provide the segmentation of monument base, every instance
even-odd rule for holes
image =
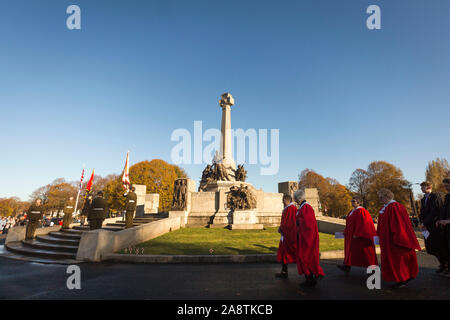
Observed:
[[[240,225],[248,225],[257,224],[258,221],[256,215],[256,211],[252,210],[235,210],[233,213],[233,224]]]
[[[264,224],[233,224],[231,225],[230,226],[231,230],[261,230],[264,228],[263,225]]]
[[[185,227],[187,223],[189,212],[190,211],[169,211],[169,218],[181,217],[180,218],[181,227]]]
[[[228,212],[224,211],[226,212],[217,212],[214,216],[213,221],[211,225],[218,225],[231,224],[233,220],[233,217],[232,212]]]

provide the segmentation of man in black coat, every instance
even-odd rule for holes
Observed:
[[[448,265],[447,249],[444,243],[444,234],[442,228],[436,227],[436,222],[440,220],[443,206],[443,198],[442,194],[433,192],[431,182],[425,181],[420,184],[424,196],[421,200],[420,216],[419,217],[422,229],[428,231],[429,235],[425,240],[425,245],[427,253],[436,256],[440,264],[440,266],[436,273],[442,273],[447,269]]]
[[[108,211],[108,206],[106,201],[103,197],[103,192],[99,191],[93,201],[90,208],[88,216],[89,226],[90,224],[90,230],[100,229],[102,226],[103,222],[107,215]]]
[[[447,270],[441,273],[441,275],[446,277],[450,277],[450,263],[449,265],[450,259],[450,177],[443,180],[444,186],[448,193],[447,193],[443,207],[441,213],[441,218],[436,224],[442,231],[444,235],[443,240],[444,245],[447,249]]]

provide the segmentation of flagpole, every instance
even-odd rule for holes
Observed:
[[[77,212],[77,208],[80,194],[81,190],[80,188],[78,191],[76,202],[75,204],[75,208],[74,211],[76,215]]]
[[[74,213],[77,214],[77,209],[79,198],[81,192],[82,184],[84,176],[84,171],[85,167],[83,164],[82,176],[80,181],[80,185],[77,195],[75,206]]]

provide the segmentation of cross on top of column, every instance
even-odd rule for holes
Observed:
[[[230,93],[225,93],[221,95],[221,100],[220,98],[219,105],[223,108],[227,107],[225,106],[230,106],[234,105],[234,99]]]

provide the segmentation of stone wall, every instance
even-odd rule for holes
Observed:
[[[24,240],[26,235],[26,226],[16,226],[14,227],[9,229],[8,233],[5,240],[5,243],[20,241]],[[36,228],[35,235],[35,236],[42,235],[46,235],[51,232],[56,232],[60,230],[61,226],[57,225],[56,226],[40,228]]]
[[[77,260],[98,262],[103,260],[108,253],[116,252],[124,248],[130,247],[157,237],[171,231],[179,229],[181,225],[179,216],[175,218],[168,218],[137,226],[132,228],[114,232],[100,229],[82,233],[80,243],[77,254]]]
[[[206,226],[211,223],[216,219],[216,224],[220,217],[221,221],[217,223],[227,223],[229,220],[230,214],[229,210],[225,208],[226,202],[226,195],[225,190],[221,190],[214,192],[193,192],[191,196],[192,205],[190,210],[187,214],[187,226]],[[282,201],[282,194],[276,193],[266,193],[261,190],[256,190],[257,205],[256,212],[257,222],[266,225],[279,225],[281,218],[281,213],[283,208]]]
[[[319,232],[330,234],[335,234],[335,232],[343,232],[345,228],[346,222],[346,221],[347,220],[330,217],[322,216],[318,216],[317,221]]]

